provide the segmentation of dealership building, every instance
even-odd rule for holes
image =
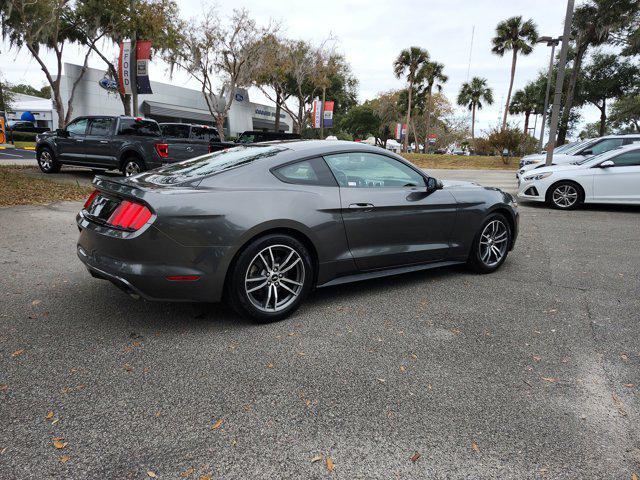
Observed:
[[[215,125],[214,120],[207,107],[202,91],[151,81],[152,95],[138,95],[139,115],[162,122],[176,122]],[[88,68],[76,88],[73,103],[73,118],[88,115],[123,115],[123,106],[118,94],[103,87],[105,74],[104,70]],[[235,136],[247,130],[275,131],[275,107],[251,102],[248,91],[244,89],[238,89],[228,115],[225,125],[226,136]],[[33,117],[38,125],[53,129],[57,128],[57,116],[53,108],[52,101],[18,94],[12,103],[13,111],[7,115],[8,120]],[[82,67],[74,64],[65,63],[63,76],[61,82],[61,96],[66,109],[73,84],[80,74]],[[287,114],[281,111],[279,130],[283,132],[292,132],[293,119]]]

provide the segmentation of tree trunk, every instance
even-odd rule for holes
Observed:
[[[556,145],[561,145],[565,143],[567,134],[570,117],[570,114],[573,104],[578,76],[580,72],[582,60],[587,50],[587,45],[581,44],[580,45],[577,50],[571,75],[564,97],[564,104],[561,118],[558,129],[558,135]]]
[[[475,139],[474,135],[475,119],[476,107],[476,103],[473,103],[472,106],[472,118],[471,135],[473,141]]]
[[[524,132],[525,137],[527,134],[528,136],[528,131],[530,116],[531,112],[530,111],[526,111],[525,113]]]
[[[406,154],[408,150],[408,146],[409,128],[411,115],[412,97],[412,91],[413,83],[409,81],[408,100],[408,107],[407,111],[406,120],[407,130],[404,139],[403,146],[403,150]]]
[[[221,141],[225,141],[224,122],[224,116],[220,115],[216,115],[215,117],[216,125],[220,138]]]
[[[425,144],[424,149],[424,153],[426,153],[429,146],[429,140],[431,121],[431,108],[432,93],[430,88],[428,92],[427,102],[426,121]]]
[[[276,92],[276,109],[275,116],[276,114],[275,121],[275,127],[274,125],[275,132],[279,132],[280,126],[280,119],[281,105],[282,99],[279,91],[277,89]]]
[[[304,114],[304,106],[303,99],[299,97],[298,100],[298,119],[297,132],[295,133],[302,134],[302,124],[304,120],[303,118]]]
[[[601,108],[599,105],[600,113],[601,111],[600,122],[599,133],[600,137],[605,135],[606,121],[607,118],[606,113],[606,99],[603,99]]]
[[[517,57],[517,49],[513,49],[511,72],[510,81],[505,107],[503,118],[502,129],[503,131],[506,127],[507,119],[512,90],[515,76]]]

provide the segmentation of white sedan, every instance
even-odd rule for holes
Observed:
[[[517,196],[523,200],[545,202],[550,206],[565,210],[574,209],[582,203],[632,204],[640,205],[640,144],[631,144],[577,162],[573,164],[544,167],[528,172],[522,177]]]

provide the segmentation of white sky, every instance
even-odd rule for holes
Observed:
[[[414,45],[428,49],[432,59],[444,63],[449,80],[443,91],[454,104],[460,85],[467,80],[472,29],[475,29],[469,76],[486,77],[494,92],[495,103],[478,112],[476,131],[482,131],[498,123],[506,96],[509,81],[510,55],[500,58],[491,53],[491,41],[497,22],[518,14],[534,20],[541,35],[559,36],[562,32],[566,3],[561,0],[479,0],[475,1],[465,0],[326,0],[320,3],[277,0],[237,0],[217,4],[222,14],[230,14],[233,8],[246,7],[259,22],[279,21],[287,36],[320,42],[331,35],[338,39],[337,49],[345,55],[359,81],[359,101],[372,98],[379,92],[402,87],[404,83],[393,76],[392,63],[401,49]],[[12,83],[29,83],[38,87],[45,84],[43,73],[27,51],[8,50],[8,45],[0,44],[0,71],[4,79]],[[545,45],[538,45],[530,56],[519,56],[514,91],[536,77],[538,70],[547,70],[550,51]],[[157,59],[152,62],[151,79],[199,88],[183,73],[178,73],[169,81],[166,66]],[[196,16],[209,2],[198,0],[178,0],[184,18]],[[69,48],[65,56],[66,61],[81,63],[82,53],[76,48]],[[585,108],[583,121],[594,122],[598,117],[595,108]],[[251,89],[251,100],[268,102],[257,89]],[[103,69],[103,63],[97,58],[91,58],[90,66]],[[523,117],[513,117],[512,122],[522,125]],[[53,66],[53,56],[47,58]]]

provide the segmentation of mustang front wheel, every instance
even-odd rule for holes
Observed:
[[[475,271],[479,273],[489,273],[494,271],[502,265],[506,258],[510,247],[512,234],[509,223],[502,213],[495,213],[490,215],[486,218],[474,240],[468,262],[469,266]]]

